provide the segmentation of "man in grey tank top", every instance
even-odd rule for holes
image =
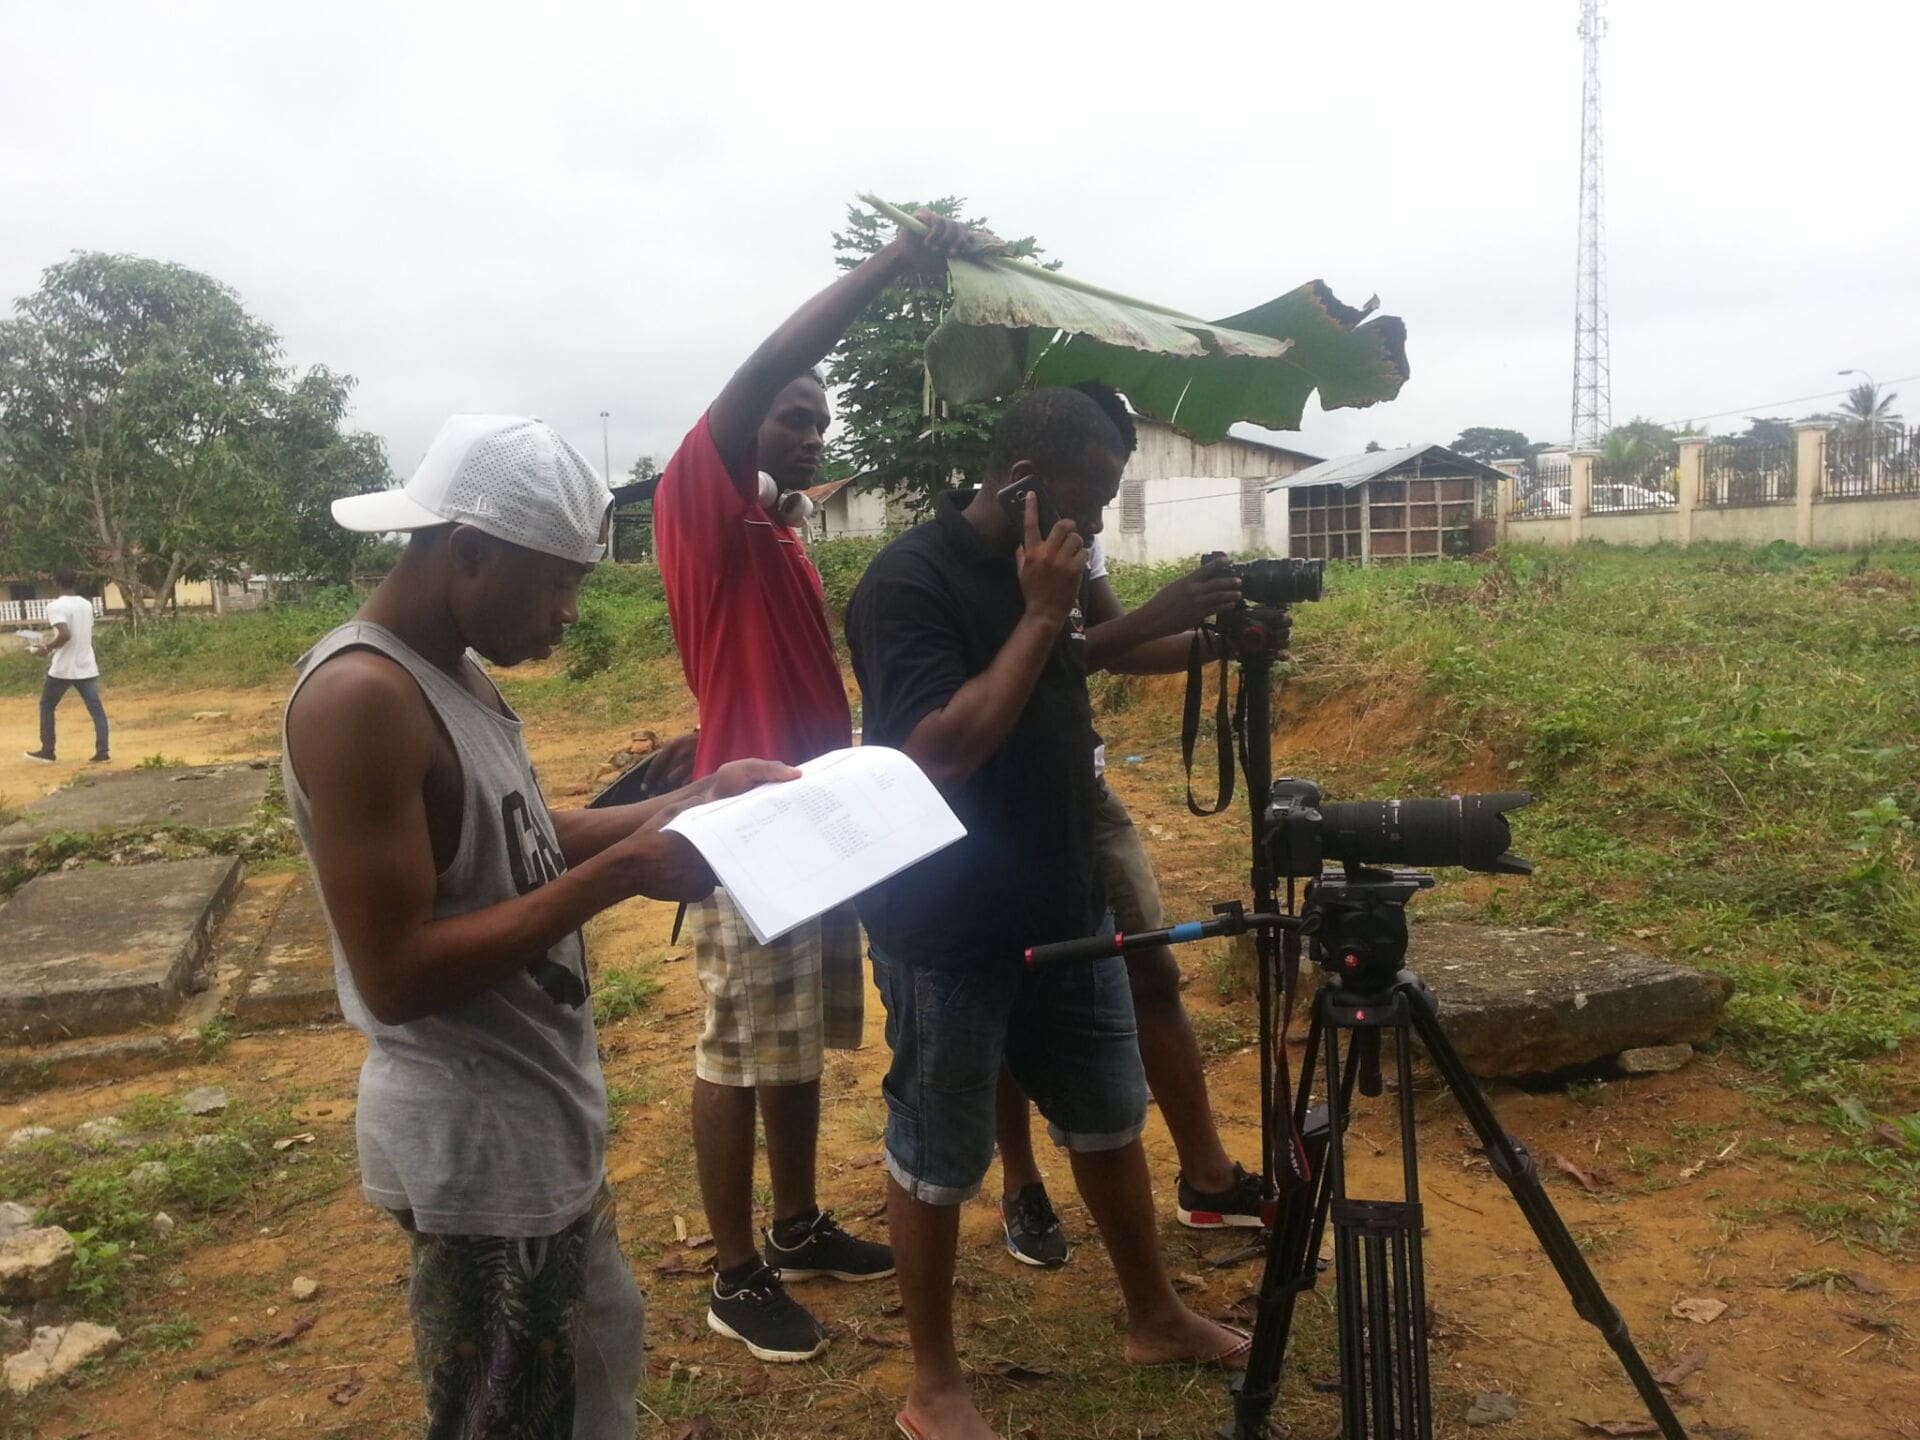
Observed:
[[[627,1440],[635,1434],[645,1306],[618,1243],[604,1171],[607,1116],[580,927],[593,914],[636,895],[696,901],[714,880],[687,842],[660,827],[682,808],[799,773],[776,763],[744,759],[670,795],[631,806],[557,813],[547,810],[513,713],[473,657],[504,666],[549,656],[576,615],[577,590],[602,553],[611,494],[590,465],[547,424],[519,417],[456,416],[442,429],[406,488],[335,502],[335,520],[357,532],[412,532],[404,557],[355,615],[308,653],[286,710],[283,747],[286,793],[328,915],[343,1013],[369,1039],[355,1116],[364,1190],[413,1237],[412,1325],[431,1435],[476,1440]]]

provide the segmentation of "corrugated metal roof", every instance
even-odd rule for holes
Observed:
[[[1314,486],[1339,485],[1352,488],[1418,461],[1425,463],[1430,457],[1448,464],[1454,474],[1478,475],[1497,480],[1503,473],[1493,467],[1457,454],[1437,444],[1418,444],[1395,449],[1361,453],[1327,460],[1267,485],[1266,491]]]
[[[826,482],[809,488],[804,492],[818,504],[823,504],[858,477],[847,477],[842,479]]]

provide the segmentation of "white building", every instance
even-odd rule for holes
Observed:
[[[1186,560],[1211,551],[1287,554],[1289,544],[1287,496],[1282,492],[1269,492],[1268,486],[1317,462],[1319,457],[1270,443],[1234,437],[1203,446],[1163,422],[1135,416],[1139,444],[1124,473],[1119,494],[1104,516],[1103,547],[1108,557],[1123,563],[1144,564]]]
[[[1269,493],[1266,487],[1315,463],[1319,457],[1265,442],[1234,437],[1202,446],[1161,421],[1135,416],[1139,444],[1124,473],[1120,492],[1104,516],[1103,545],[1108,556],[1123,563],[1144,564],[1190,559],[1208,551],[1288,553],[1287,497]],[[839,480],[810,488],[816,507],[810,533],[816,537],[880,536],[912,524],[914,518],[876,489],[863,487],[854,480]]]

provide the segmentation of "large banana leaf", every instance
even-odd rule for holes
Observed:
[[[1251,310],[1213,322],[1124,296],[1003,256],[980,254],[950,258],[951,308],[926,345],[926,362],[935,393],[957,404],[997,398],[1030,383],[1045,386],[1098,378],[1124,393],[1137,411],[1173,425],[1204,444],[1221,438],[1242,419],[1276,430],[1298,428],[1307,398],[1317,390],[1323,409],[1365,406],[1394,398],[1408,377],[1403,321],[1344,305],[1317,279]],[[914,223],[891,206],[863,197],[901,223]]]

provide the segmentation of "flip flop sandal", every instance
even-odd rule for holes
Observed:
[[[896,1414],[895,1423],[897,1428],[906,1440],[928,1440],[925,1435],[909,1418],[904,1410]]]
[[[1179,1365],[1215,1366],[1227,1368],[1229,1362],[1250,1352],[1252,1336],[1234,1327],[1222,1325],[1223,1329],[1238,1337],[1235,1344],[1211,1356],[1200,1358],[1193,1357],[1154,1362],[1140,1362],[1144,1368],[1152,1368]],[[924,1440],[924,1437],[912,1437],[912,1440]]]

